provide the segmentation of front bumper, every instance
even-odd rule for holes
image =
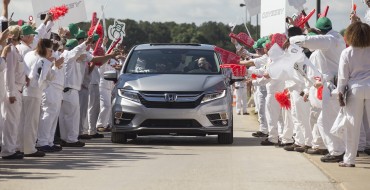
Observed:
[[[231,132],[232,120],[232,109],[230,99],[227,95],[223,98],[201,104],[195,108],[191,109],[186,109],[148,108],[140,103],[134,102],[117,96],[113,102],[114,102],[112,109],[112,132],[135,133],[145,135],[169,134],[190,135],[198,135],[226,133]],[[215,125],[215,122],[210,119],[211,118],[206,116],[211,114],[219,114],[223,116],[222,118],[226,123]],[[123,113],[123,119],[125,114],[129,116],[124,124],[117,124],[115,115],[120,115],[114,113]],[[161,121],[154,125],[147,125],[149,121]],[[184,121],[197,124],[184,124]],[[176,126],[176,121],[183,122]],[[169,123],[164,124],[167,120]],[[160,126],[162,122],[164,126]]]

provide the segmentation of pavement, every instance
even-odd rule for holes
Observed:
[[[141,137],[126,144],[110,144],[109,133],[105,134],[106,138],[87,141],[87,146],[82,148],[65,148],[61,153],[51,153],[43,158],[28,158],[16,161],[0,160],[0,190],[32,189],[43,190],[54,190],[77,189],[81,190],[124,189],[159,189],[164,190],[197,189],[264,189],[282,190],[310,189],[326,190],[343,189],[370,189],[368,181],[370,177],[370,171],[368,167],[370,157],[363,155],[359,158],[355,168],[340,168],[335,164],[324,164],[319,161],[320,156],[312,156],[300,153],[287,152],[280,148],[259,146],[259,142],[264,139],[253,138],[250,134],[258,129],[257,115],[252,114],[248,116],[235,115],[234,128],[234,145],[218,145],[216,137],[175,137],[169,136]]]

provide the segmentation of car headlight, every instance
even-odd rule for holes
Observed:
[[[225,97],[226,93],[226,90],[221,90],[223,91],[220,91],[212,93],[206,94],[203,98],[201,102],[201,103],[205,103],[211,101]]]
[[[132,101],[140,103],[140,101],[138,93],[135,91],[128,90],[122,89],[118,89],[118,94],[119,96]]]

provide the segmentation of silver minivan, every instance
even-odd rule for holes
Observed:
[[[117,81],[112,93],[112,113],[111,124],[112,130],[111,139],[112,143],[126,143],[128,139],[134,139],[139,136],[152,135],[206,136],[211,135],[218,135],[218,144],[233,144],[233,126],[232,95],[230,85],[232,81],[230,71],[220,68],[221,60],[219,54],[214,51],[214,46],[201,44],[142,44],[132,48],[120,72],[104,72],[104,79]]]

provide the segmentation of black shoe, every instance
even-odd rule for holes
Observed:
[[[104,135],[102,134],[96,133],[93,135],[88,135],[92,138],[104,138]]]
[[[109,127],[103,128],[105,127],[98,127],[97,130],[99,132],[111,132],[111,128]]]
[[[321,162],[339,162],[343,161],[343,158],[344,154],[336,156],[334,156],[332,155],[329,154],[325,155],[326,156],[320,158]]]
[[[258,132],[252,133],[253,138],[254,137],[268,137],[268,134],[264,134],[264,133],[260,131],[256,131]]]
[[[242,114],[244,115],[251,115],[247,112],[246,112],[244,113]]]
[[[2,156],[2,159],[9,159],[7,160],[16,159],[23,159],[24,157],[24,155],[20,153],[17,152],[13,154],[8,156]]]
[[[365,149],[363,152],[369,155],[370,155],[370,149]]]
[[[79,141],[72,143],[68,143],[66,142],[60,145],[63,147],[84,147],[85,145],[85,143],[80,141]]]
[[[328,150],[326,149],[315,149],[309,148],[311,149],[307,149],[305,152],[308,154],[319,155],[324,155],[328,154]]]
[[[87,134],[82,134],[84,135],[80,135],[79,134],[78,139],[83,139],[88,140],[93,138],[91,136]]]
[[[39,147],[36,147],[37,150],[44,152],[49,152],[47,153],[54,152],[54,150],[51,146],[47,145]]]
[[[52,147],[54,150],[54,152],[57,152],[62,151],[63,148],[61,146],[53,145]]]
[[[284,150],[289,151],[295,151],[293,150],[297,147],[301,147],[299,145],[293,144],[292,145],[288,146],[290,145],[284,147]]]
[[[277,143],[270,142],[267,138],[266,140],[261,142],[261,145],[264,146],[273,146],[277,144]]]
[[[44,157],[46,155],[45,152],[41,151],[37,151],[34,153],[28,154],[24,154],[24,157]]]
[[[281,143],[279,142],[275,147],[279,148],[283,148],[284,147],[293,145],[293,143]]]
[[[312,147],[308,146],[304,145],[306,146],[302,146],[294,148],[294,151],[302,153],[307,151],[307,150],[311,148]]]

